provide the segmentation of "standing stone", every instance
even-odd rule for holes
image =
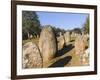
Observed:
[[[62,32],[59,32],[59,36],[62,36]]]
[[[65,41],[66,46],[67,44],[67,43],[71,41],[71,37],[70,32],[66,32],[64,35]]]
[[[41,55],[40,54],[39,48],[38,47],[35,43],[29,42],[27,42],[23,47],[23,68],[41,68],[43,64]]]
[[[65,42],[64,37],[63,35],[59,35],[61,36],[57,37],[58,46],[58,50],[61,50],[64,46]]]
[[[88,34],[84,34],[80,35],[78,33],[75,41],[75,52],[79,57],[81,66],[82,65],[89,65],[89,35]],[[87,48],[87,49],[86,50],[86,48]]]
[[[89,47],[89,34],[85,34],[81,36],[83,36],[83,39],[87,47]]]
[[[45,27],[44,27],[41,32],[39,42],[39,48],[43,58],[43,66],[47,63],[52,59],[54,58],[57,48],[57,43],[55,35],[52,28],[49,26]]]
[[[89,65],[89,48],[87,48],[84,53],[83,56],[82,61],[82,65]]]
[[[84,53],[85,47],[85,43],[81,35],[80,35],[76,38],[75,43],[75,50],[76,54],[79,54]]]
[[[29,39],[32,39],[33,37],[32,33],[29,37]]]
[[[72,32],[71,35],[71,40],[75,40],[75,32]]]
[[[79,37],[78,35],[75,41],[75,52],[78,57],[79,55],[80,65],[84,65],[85,63],[84,62],[86,61],[84,57],[86,44],[85,43],[83,36],[79,35]]]

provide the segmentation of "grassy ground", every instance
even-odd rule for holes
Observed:
[[[39,38],[34,38],[36,39],[33,38],[31,39],[24,40],[22,41],[22,45],[23,45],[28,42],[32,42],[37,44],[38,46]]]
[[[54,59],[53,59],[49,62],[44,65],[44,67],[68,67],[77,66],[81,66],[79,58],[79,56],[75,54],[74,41],[70,41],[72,42],[69,42],[67,46],[66,46],[61,50],[57,52]],[[37,44],[38,46],[38,43],[39,39],[37,38],[35,39],[27,40],[23,40],[23,45],[27,42],[32,41],[32,42]]]
[[[63,51],[59,54],[63,54],[59,56],[58,56],[53,59],[47,64],[46,63],[45,67],[64,67],[62,66],[66,67],[77,66],[81,66],[79,58],[75,53],[75,51],[74,47],[68,51],[66,50],[64,54]],[[66,48],[68,48],[67,46]]]

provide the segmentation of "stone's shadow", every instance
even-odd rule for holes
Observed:
[[[58,57],[63,55],[70,51],[70,50],[74,48],[74,46],[72,44],[68,44],[70,45],[64,46],[64,48],[60,50],[56,53],[55,57]]]
[[[57,61],[49,66],[50,67],[65,67],[63,66],[67,64],[71,61],[72,57],[70,56],[66,56],[68,57],[65,57]]]
[[[69,42],[74,42],[76,40],[72,40]]]
[[[86,46],[85,49],[88,49],[88,46]]]

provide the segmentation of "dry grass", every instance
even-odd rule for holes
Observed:
[[[78,66],[82,66],[81,62],[80,64],[80,59],[79,55],[76,55],[75,52],[75,48],[73,47],[70,51],[67,52],[60,56],[56,57],[46,64],[45,65],[44,67],[53,67],[51,66],[52,64],[54,68],[55,66],[55,62],[57,67],[57,63],[59,65],[64,64],[59,62],[59,63],[57,62],[61,60],[64,59],[63,61],[65,61],[63,62],[67,64],[62,65],[62,68],[64,66],[65,67],[69,67]],[[70,42],[69,44],[72,44],[74,46],[74,42]],[[72,58],[69,58],[69,60],[63,58],[67,58],[70,57]],[[88,59],[87,60],[88,62]],[[60,67],[61,67],[61,66],[60,66]]]
[[[79,59],[79,56],[75,54],[74,41],[70,41],[72,42],[68,43],[68,45],[72,45],[74,47],[70,49],[70,47],[64,48],[66,49],[62,49],[64,50],[60,52],[59,55],[60,56],[57,56],[53,59],[47,63],[46,62],[44,66],[45,68],[50,67],[59,67],[57,66],[62,67],[67,67],[78,66],[82,66]],[[30,39],[26,40],[23,40],[22,46],[23,45],[27,42],[32,41],[32,42],[37,44],[38,46],[39,39],[37,38],[35,39],[28,40]],[[67,49],[69,48],[69,52]],[[57,52],[57,54],[58,54],[58,53]],[[69,60],[68,61],[68,59],[69,59]],[[87,60],[88,62],[88,59]],[[63,62],[62,63],[62,61],[63,61]]]
[[[28,42],[32,42],[37,44],[38,46],[39,38],[34,38],[36,39],[33,38],[31,39],[24,40],[22,41],[22,45],[23,45]]]

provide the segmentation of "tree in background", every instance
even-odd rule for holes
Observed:
[[[88,34],[87,33],[89,34],[89,17],[87,17],[86,21],[83,26],[83,30],[84,34]]]
[[[32,11],[22,11],[22,32],[23,36],[22,34],[23,39],[28,39],[28,35],[30,34],[34,35],[35,34],[39,35],[41,30],[40,27],[40,22],[38,18],[38,14],[37,16],[36,12]]]
[[[75,28],[71,30],[71,34],[73,32],[80,34],[81,34],[81,28]]]
[[[55,32],[56,36],[59,36],[60,31],[63,35],[66,31],[66,30],[59,28],[53,27],[53,28]]]

